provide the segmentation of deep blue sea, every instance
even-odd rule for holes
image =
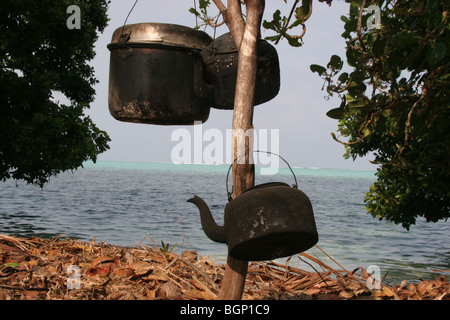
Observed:
[[[53,177],[42,189],[22,182],[10,181],[0,183],[0,234],[53,237],[59,234],[87,241],[103,242],[124,246],[149,245],[167,243],[178,253],[184,250],[196,250],[201,256],[208,256],[217,263],[226,263],[227,245],[213,242],[202,232],[198,208],[186,201],[194,195],[202,197],[208,204],[218,224],[223,224],[224,208],[227,202],[226,185],[227,165],[187,165],[117,162],[85,163],[84,168]],[[449,272],[437,271],[450,269],[450,222],[428,223],[420,219],[408,232],[400,226],[375,219],[365,212],[363,199],[375,177],[374,172],[344,170],[293,168],[300,189],[308,195],[312,202],[319,236],[318,246],[348,271],[360,267],[378,266],[387,283],[396,283],[402,280],[416,281],[420,278],[433,279],[441,274],[449,276]],[[286,168],[281,168],[276,176],[260,176],[257,169],[256,184],[271,181],[281,181],[293,184],[294,180],[291,172]],[[316,247],[307,251],[335,269],[341,269]],[[289,264],[310,271],[309,266],[294,255]]]

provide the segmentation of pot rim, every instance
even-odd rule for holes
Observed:
[[[200,30],[196,30],[189,27],[175,24],[147,22],[145,23],[138,23],[125,25],[120,27],[115,30],[112,36],[111,42],[108,46],[108,48],[113,47],[116,45],[131,45],[135,44],[146,45],[159,44],[159,45],[179,47],[202,50],[211,43],[212,39],[208,34]]]

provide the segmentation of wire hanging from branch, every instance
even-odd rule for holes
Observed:
[[[136,0],[128,14],[124,22],[124,26],[125,25],[131,13],[132,12],[136,5],[139,0]]]

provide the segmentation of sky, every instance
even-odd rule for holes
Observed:
[[[340,16],[348,12],[348,3],[334,0],[330,8],[326,3],[313,2],[313,14],[306,24],[307,29],[303,46],[298,48],[289,46],[285,39],[275,46],[279,56],[281,85],[278,95],[270,101],[255,107],[253,121],[256,136],[261,135],[265,129],[268,134],[269,147],[271,134],[278,133],[279,137],[272,139],[279,147],[265,150],[279,153],[293,167],[365,170],[376,170],[375,166],[369,162],[371,157],[360,158],[355,161],[343,157],[345,150],[343,145],[333,140],[330,133],[337,132],[338,122],[325,116],[327,111],[338,106],[341,102],[337,96],[325,100],[326,92],[322,90],[323,81],[317,74],[310,71],[310,64],[326,65],[332,55],[337,54],[345,58],[345,43],[341,35],[344,30]],[[95,75],[99,82],[96,86],[96,98],[87,112],[97,126],[108,133],[111,139],[110,149],[99,156],[97,160],[104,161],[160,162],[173,162],[172,150],[181,142],[172,140],[172,135],[177,128],[189,132],[194,140],[194,126],[167,126],[119,122],[110,115],[108,108],[109,51],[107,47],[115,30],[122,26],[135,0],[113,0],[109,8],[109,25],[100,36],[95,45],[96,57],[91,63],[95,70]],[[127,20],[127,24],[150,22],[169,23],[192,27],[196,24],[195,16],[188,11],[194,5],[193,0],[139,0]],[[201,127],[203,134],[210,129],[219,129],[225,139],[227,130],[231,130],[233,114],[232,110],[211,109],[209,118]],[[280,9],[283,15],[288,16],[293,1],[266,0],[264,19],[270,21],[275,10]],[[216,30],[216,36],[229,31],[224,25]],[[273,35],[271,31],[262,29],[262,37]],[[213,28],[206,28],[205,32],[213,36]],[[211,142],[203,141],[203,149]],[[258,144],[254,149],[260,149]]]

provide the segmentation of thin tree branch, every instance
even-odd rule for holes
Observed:
[[[347,146],[349,145],[353,145],[358,143],[364,140],[366,138],[364,137],[359,137],[361,138],[356,141],[350,142],[345,142],[341,141],[338,139],[333,135],[332,136],[332,137],[335,141],[339,143]]]
[[[223,21],[217,24],[212,21],[212,20],[211,18],[208,22],[209,25],[214,28],[217,27],[218,27],[224,24],[225,21]]]
[[[302,34],[297,36],[295,35],[290,35],[286,33],[285,32],[285,36],[291,38],[295,39],[299,39],[303,37],[305,35],[306,31],[306,25],[303,23],[301,24],[303,29]]]
[[[312,14],[312,0],[310,0],[309,6],[309,10],[308,14],[304,17],[302,17],[303,21],[301,24],[303,28],[302,34],[298,36],[294,36],[287,34],[286,30],[287,30],[288,25],[297,5],[300,0],[295,0],[291,9],[288,19],[286,20],[284,25],[282,29],[282,36],[284,36],[288,38],[299,39],[303,37],[305,35],[306,31],[306,27],[304,23],[305,21],[309,19]],[[276,40],[275,44],[276,44],[280,41],[281,37],[280,37]]]
[[[364,11],[365,3],[366,5],[366,0],[363,0],[361,6],[358,19],[357,28],[357,36],[360,42],[361,47],[365,53],[365,47],[364,43],[362,39],[361,26],[362,28],[362,16]]]
[[[283,33],[285,33],[285,31],[291,18],[296,6],[300,0],[295,0],[291,9],[289,16],[284,25],[282,31],[283,29]],[[279,37],[275,43],[276,45],[280,41],[281,37]]]
[[[227,8],[221,0],[212,0],[215,4],[224,17],[224,21],[228,27],[235,43],[236,47],[239,51],[245,27],[245,23],[243,17],[242,18],[241,4],[239,0],[228,0],[227,4],[228,6]]]
[[[409,145],[410,137],[410,132],[411,122],[412,116],[419,104],[424,98],[426,93],[422,93],[420,97],[414,104],[411,108],[408,114],[407,121],[405,128],[405,136],[404,143],[402,147],[399,151],[398,153],[398,157],[404,166],[406,166],[405,160],[403,158],[403,153]]]

